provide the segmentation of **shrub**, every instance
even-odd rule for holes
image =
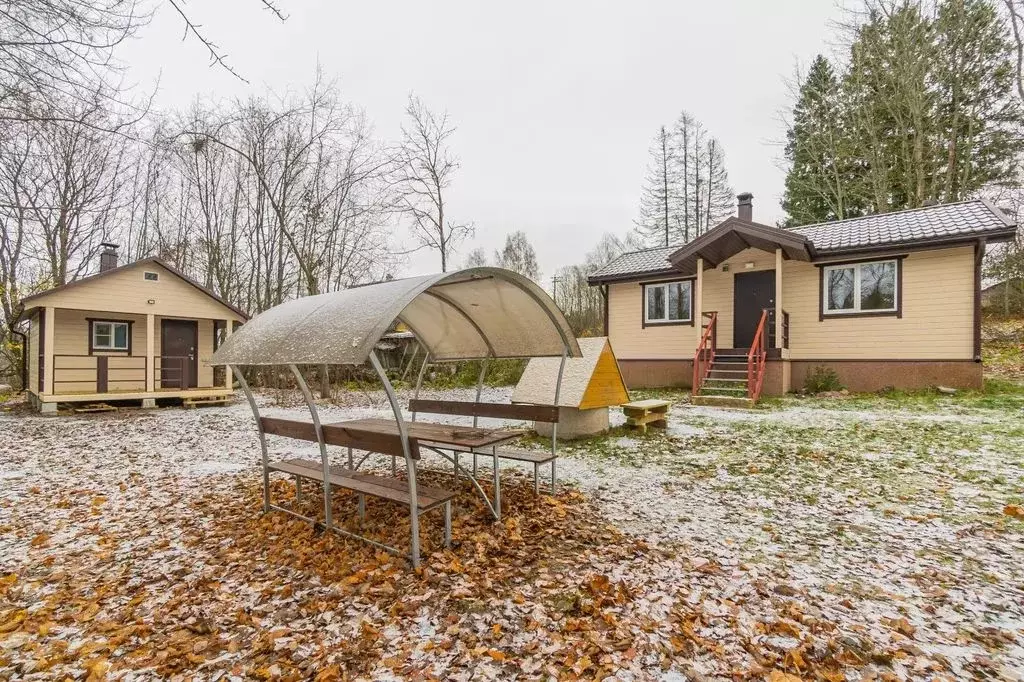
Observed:
[[[832,369],[819,365],[809,374],[805,381],[804,387],[807,392],[812,393],[817,393],[837,391],[842,391],[844,387],[840,381],[836,372]]]

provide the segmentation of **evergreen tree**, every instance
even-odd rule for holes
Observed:
[[[853,150],[850,123],[843,109],[838,80],[832,66],[826,58],[819,54],[812,63],[797,95],[784,153],[789,166],[782,205],[788,216],[787,225],[792,226],[854,217],[863,213],[863,202],[850,190],[854,181],[854,164],[850,163]]]

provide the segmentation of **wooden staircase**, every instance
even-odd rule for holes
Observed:
[[[754,336],[754,342],[750,348],[716,349],[716,334],[717,313],[710,313],[704,326],[700,343],[694,357],[693,404],[729,407],[752,407],[760,397],[766,369],[768,339],[766,325],[770,313],[766,309],[762,314]]]
[[[748,359],[749,349],[721,349],[716,352],[703,381],[693,397],[693,404],[700,405],[732,407],[751,407],[755,402],[749,397],[748,370]]]

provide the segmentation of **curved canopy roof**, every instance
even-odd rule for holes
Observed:
[[[496,358],[560,356],[567,346],[569,357],[580,357],[581,351],[568,323],[549,295],[529,279],[506,269],[484,267],[383,282],[289,301],[263,312],[230,336],[211,358],[212,364],[255,365],[299,364],[362,364],[367,360],[375,344],[398,319],[413,331],[434,361]]]

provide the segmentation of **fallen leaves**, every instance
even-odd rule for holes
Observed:
[[[1003,514],[1011,517],[1024,519],[1024,509],[1021,505],[1013,504],[1009,504],[1003,507]]]

